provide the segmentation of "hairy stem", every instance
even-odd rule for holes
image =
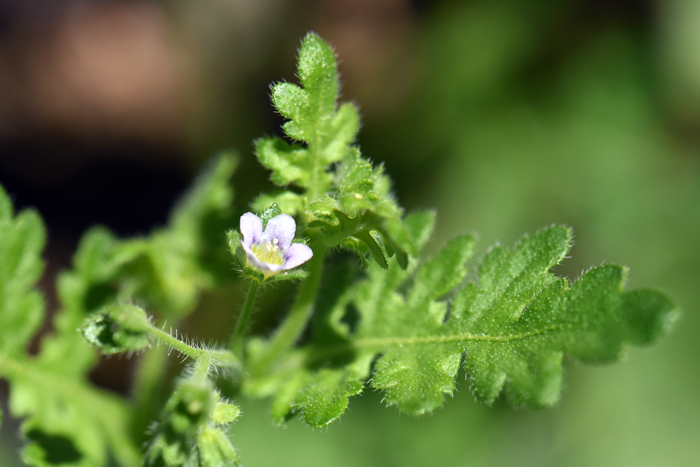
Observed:
[[[234,354],[240,357],[243,355],[243,339],[246,333],[252,309],[260,283],[256,281],[253,281],[247,294],[239,316],[235,328],[234,332],[229,343],[229,347]]]
[[[197,378],[206,379],[209,373],[210,368],[212,363],[212,359],[210,355],[202,355],[195,361],[195,365],[193,373]]]
[[[314,255],[308,264],[309,277],[303,282],[295,301],[286,319],[274,335],[269,345],[263,353],[251,366],[251,372],[260,374],[265,372],[273,365],[280,355],[292,348],[303,332],[313,312],[315,303],[321,280],[326,249],[317,242],[313,247]]]
[[[313,163],[311,172],[309,185],[306,192],[306,197],[310,203],[324,197],[329,188],[326,183],[323,183],[322,176],[326,171],[326,165],[321,162],[321,158],[323,149],[321,146],[321,137],[317,130],[314,138],[308,145],[308,153]],[[321,125],[319,121],[315,127],[318,129]]]
[[[194,360],[205,358],[210,358],[215,365],[220,366],[230,366],[235,367],[240,365],[240,360],[234,354],[229,351],[225,350],[199,349],[185,343],[168,333],[158,328],[152,328],[150,331],[152,336],[156,337],[182,354]]]

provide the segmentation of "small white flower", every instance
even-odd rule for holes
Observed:
[[[301,243],[291,243],[295,236],[296,224],[293,218],[286,214],[281,214],[269,220],[264,231],[262,220],[255,214],[249,212],[240,217],[240,230],[243,237],[241,244],[246,253],[248,264],[263,272],[266,278],[283,271],[295,268],[307,261],[313,256],[312,249]]]

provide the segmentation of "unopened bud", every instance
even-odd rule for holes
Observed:
[[[138,351],[148,346],[150,334],[150,323],[146,314],[141,308],[130,305],[110,305],[103,308],[98,312],[87,318],[80,330],[85,338],[93,345],[99,348],[104,354],[110,354],[127,351]]]

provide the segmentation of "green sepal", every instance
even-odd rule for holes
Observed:
[[[234,422],[240,417],[241,413],[240,407],[231,403],[219,401],[215,405],[210,415],[211,422],[216,425],[226,425]]]
[[[206,378],[191,377],[180,381],[167,403],[162,417],[145,454],[146,465],[155,466],[161,465],[172,467],[185,465],[190,458],[200,429],[206,423],[209,413],[215,402],[215,397],[213,388]]]
[[[235,262],[238,269],[242,270],[246,267],[247,261],[246,257],[246,253],[241,244],[242,239],[238,231],[232,229],[226,232],[226,236],[228,248]]]
[[[299,268],[295,269],[281,272],[271,276],[264,279],[265,283],[270,283],[282,281],[295,281],[302,280],[306,279],[309,275],[309,273],[303,269]]]

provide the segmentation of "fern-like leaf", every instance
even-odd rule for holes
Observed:
[[[324,334],[289,358],[289,367],[248,387],[275,395],[274,388],[283,386],[273,401],[273,414],[279,423],[300,410],[307,424],[323,426],[340,416],[347,406],[347,398],[360,392],[363,380],[385,392],[384,402],[408,413],[420,414],[435,410],[455,388],[455,379],[462,361],[474,394],[485,403],[492,403],[503,391],[511,404],[539,407],[555,404],[561,393],[563,354],[569,354],[587,362],[608,362],[620,359],[628,345],[647,345],[665,333],[676,315],[674,305],[663,294],[647,289],[623,291],[626,269],[616,266],[594,267],[571,285],[549,271],[564,258],[571,244],[571,231],[564,227],[550,227],[522,239],[512,251],[499,246],[492,249],[480,263],[477,279],[460,288],[468,269],[464,266],[474,249],[474,238],[462,236],[447,244],[435,257],[422,263],[412,260],[405,271],[395,261],[387,271],[371,264],[366,278],[351,286],[328,313]],[[433,218],[425,212],[406,217],[406,224],[415,244],[423,246]],[[354,334],[343,325],[342,318],[352,307],[360,316]],[[336,364],[321,369],[318,362],[329,359]]]
[[[62,307],[54,321],[54,332],[42,340],[40,353],[35,357],[26,354],[27,344],[45,317],[43,298],[33,287],[43,268],[41,254],[45,239],[43,223],[34,211],[25,211],[13,217],[11,202],[0,188],[0,375],[11,382],[10,411],[16,417],[24,418],[22,431],[28,443],[23,452],[25,463],[42,467],[58,465],[94,467],[106,464],[110,453],[119,464],[126,467],[140,465],[140,453],[131,429],[134,415],[126,402],[89,384],[86,374],[96,362],[96,354],[77,330],[88,316],[106,305],[136,299],[162,312],[165,316],[177,319],[193,309],[201,291],[233,275],[225,250],[224,229],[231,224],[231,190],[228,184],[236,162],[232,157],[221,157],[216,161],[174,211],[168,228],[158,231],[148,238],[120,241],[105,228],[97,226],[85,235],[74,258],[73,269],[60,275],[57,288]]]
[[[28,443],[21,456],[27,464],[41,467],[58,465],[73,466],[93,466],[106,464],[108,449],[123,466],[137,466],[140,457],[136,447],[127,436],[127,406],[117,398],[89,385],[81,365],[75,366],[76,360],[31,357],[26,353],[28,342],[44,319],[45,312],[43,299],[34,286],[42,271],[43,263],[41,256],[45,240],[44,226],[38,215],[32,211],[25,211],[14,217],[11,204],[5,192],[0,188],[0,375],[11,382],[10,412],[16,417],[23,417],[22,432]],[[83,362],[92,360],[91,352],[87,350],[88,357],[79,359]],[[76,335],[67,338],[79,342],[80,336]]]
[[[293,140],[305,143],[305,146],[290,144],[279,138],[264,138],[257,141],[256,152],[261,163],[272,171],[271,179],[274,183],[283,186],[293,183],[308,190],[311,201],[318,198],[331,188],[332,177],[327,171],[328,166],[343,159],[349,149],[349,144],[355,139],[359,126],[359,115],[356,108],[351,104],[336,105],[339,88],[335,55],[332,49],[314,33],[305,36],[299,52],[298,74],[303,88],[290,83],[279,83],[272,88],[272,100],[278,111],[289,120],[283,126],[285,133]]]
[[[299,54],[298,75],[304,88],[288,83],[279,83],[272,88],[272,100],[278,111],[288,119],[283,128],[288,137],[303,144],[290,144],[279,138],[264,138],[257,141],[256,152],[261,164],[271,170],[271,181],[281,186],[294,184],[303,189],[303,193],[284,191],[271,195],[261,195],[253,204],[254,211],[261,213],[270,205],[277,204],[288,214],[301,216],[310,228],[320,228],[324,245],[329,248],[342,247],[359,253],[363,259],[368,252],[383,269],[388,267],[387,259],[395,254],[402,267],[406,267],[408,254],[416,255],[416,251],[401,221],[402,211],[391,195],[389,179],[383,173],[383,167],[374,168],[370,162],[362,157],[358,148],[352,145],[359,128],[359,117],[356,107],[347,103],[338,105],[338,77],[335,56],[331,48],[312,32],[303,39]]]

